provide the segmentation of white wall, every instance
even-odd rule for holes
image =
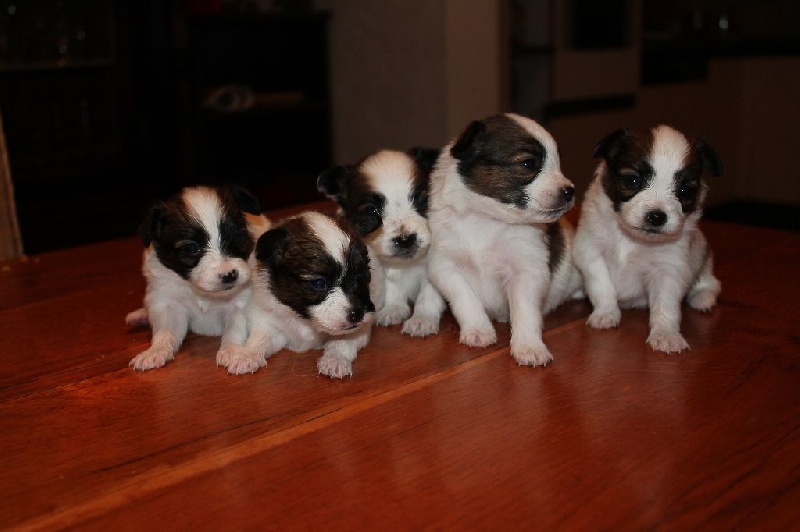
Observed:
[[[587,187],[596,162],[590,157],[595,143],[607,133],[623,124],[638,130],[661,123],[669,124],[691,136],[705,136],[716,149],[723,163],[723,176],[710,182],[709,206],[736,199],[781,203],[800,203],[800,167],[794,161],[795,141],[800,119],[800,106],[790,105],[800,92],[800,58],[763,58],[753,57],[720,59],[710,61],[708,80],[641,87],[637,93],[635,108],[553,119],[548,127],[559,144],[563,170],[581,192]]]
[[[316,0],[316,6],[331,11],[330,44],[333,121],[334,161],[338,164],[355,162],[372,151],[383,148],[406,149],[414,145],[441,146],[468,124],[470,120],[498,112],[503,99],[501,69],[501,0]]]

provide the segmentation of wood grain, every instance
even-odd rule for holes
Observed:
[[[158,371],[133,372],[126,363],[149,343],[149,331],[125,327],[124,314],[141,303],[140,243],[127,239],[0,263],[0,450],[0,527],[22,529],[141,527],[168,528],[306,528],[323,525],[334,530],[386,525],[394,528],[691,529],[793,529],[800,520],[800,360],[796,273],[800,268],[800,234],[707,222],[705,226],[724,288],[718,308],[705,315],[685,308],[682,329],[692,349],[684,355],[657,355],[646,346],[647,312],[624,311],[619,329],[592,331],[583,324],[591,309],[586,302],[569,302],[546,318],[545,340],[556,359],[548,368],[519,368],[508,353],[509,327],[498,324],[498,344],[478,350],[459,345],[456,322],[446,314],[440,335],[426,339],[404,338],[397,327],[376,329],[371,343],[358,355],[353,379],[335,381],[316,375],[316,353],[278,352],[258,374],[230,377],[213,362],[218,339],[191,335],[174,361]]]

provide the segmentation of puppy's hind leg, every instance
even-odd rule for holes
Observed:
[[[688,304],[694,309],[703,312],[709,312],[715,305],[719,294],[721,290],[721,283],[713,274],[713,257],[709,254],[698,277],[688,293],[686,299]]]
[[[132,359],[129,364],[136,370],[147,370],[161,367],[174,358],[188,330],[188,317],[182,312],[170,308],[159,311],[148,311],[153,328],[153,335],[151,345],[148,349]]]

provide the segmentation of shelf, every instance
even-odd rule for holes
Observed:
[[[211,108],[204,108],[202,111],[204,117],[216,120],[222,120],[243,118],[273,114],[296,113],[308,113],[324,111],[328,111],[328,106],[325,101],[318,100],[313,101],[307,101],[280,103],[268,103],[259,105],[255,105],[247,109],[232,111],[223,111]]]
[[[536,45],[530,45],[515,43],[512,47],[512,53],[515,55],[548,55],[553,53],[554,47],[548,44]]]
[[[272,12],[252,12],[238,13],[234,12],[204,15],[194,14],[187,16],[186,21],[191,26],[201,26],[207,28],[224,29],[248,26],[279,25],[297,23],[305,23],[317,21],[324,22],[330,18],[330,12],[321,10],[282,13]]]
[[[45,72],[90,69],[100,69],[111,68],[115,66],[114,60],[108,59],[102,59],[92,60],[84,59],[86,60],[62,61],[47,61],[35,62],[13,63],[4,63],[0,64],[0,73]]]

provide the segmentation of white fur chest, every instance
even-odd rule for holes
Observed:
[[[402,295],[407,299],[414,299],[416,298],[427,275],[427,257],[422,257],[408,264],[387,264],[384,262],[383,269],[383,273],[388,290],[393,290]]]
[[[253,289],[248,285],[229,294],[216,294],[212,296],[198,293],[189,283],[174,272],[163,266],[152,252],[146,251],[147,255],[143,266],[144,274],[148,281],[145,299],[145,305],[152,315],[154,309],[164,309],[168,312],[178,312],[187,314],[189,331],[203,335],[219,336],[236,313],[243,311],[250,299]]]
[[[694,230],[691,225],[686,227],[686,234],[681,235],[677,240],[668,242],[648,242],[635,239],[622,229],[607,197],[600,192],[599,183],[595,182],[589,192],[589,199],[584,206],[584,212],[576,237],[576,253],[584,254],[599,253],[607,268],[621,307],[643,307],[648,305],[649,287],[656,278],[667,276],[682,279],[687,286],[691,278],[691,274],[688,261],[688,247]]]
[[[434,230],[430,268],[455,268],[466,280],[480,298],[486,310],[493,316],[502,319],[507,316],[508,299],[504,288],[509,280],[526,272],[548,271],[546,246],[538,229],[528,225],[512,225],[479,215],[449,212],[444,208],[432,222]],[[442,257],[448,257],[447,263],[442,261]]]

